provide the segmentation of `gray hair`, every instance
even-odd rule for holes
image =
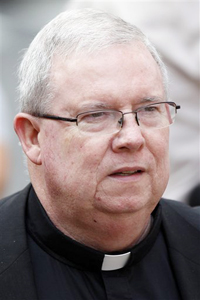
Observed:
[[[45,26],[36,36],[30,45],[24,56],[19,69],[19,96],[20,110],[29,113],[43,113],[49,110],[54,97],[54,89],[51,80],[51,68],[54,55],[58,54],[61,58],[66,59],[70,57],[81,53],[90,54],[97,52],[112,45],[123,44],[130,44],[139,41],[143,43],[148,49],[158,65],[161,71],[165,91],[167,96],[168,84],[168,80],[165,66],[156,50],[145,35],[135,26],[126,22],[120,18],[99,10],[89,9],[76,10],[66,11],[60,14]]]

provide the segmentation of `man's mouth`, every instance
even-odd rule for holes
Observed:
[[[143,172],[140,170],[135,170],[137,171],[132,171],[118,172],[112,174],[112,175],[121,176],[129,176],[139,173]]]

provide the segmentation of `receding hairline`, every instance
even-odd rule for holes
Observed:
[[[59,55],[62,59],[66,60],[77,55],[97,55],[101,51],[115,45],[131,45],[137,42],[144,44],[156,62],[160,69],[162,75],[164,87],[166,91],[166,76],[165,67],[157,51],[138,27],[125,21],[119,17],[100,10],[91,9],[81,9],[62,12],[39,31],[30,46],[22,61],[20,73],[21,78],[21,82],[19,86],[20,94],[21,108],[25,111],[31,112],[37,110],[37,111],[44,110],[46,104],[50,104],[53,99],[53,91],[51,86],[50,77],[53,60],[55,55]]]
[[[150,61],[150,68],[154,68],[154,70],[151,69],[151,73],[155,71],[158,75],[162,84],[163,92],[165,90],[162,78],[162,73],[159,67],[148,48],[140,41],[133,41],[132,43],[126,44],[115,44],[110,46],[88,55],[88,52],[81,52],[80,56],[79,53],[73,54],[69,57],[65,58],[57,54],[52,61],[53,62],[51,68],[50,80],[52,88],[53,88],[55,97],[59,94],[59,77],[61,80],[63,82],[61,77],[56,76],[56,74],[59,74],[59,68],[63,69],[61,73],[67,81],[65,82],[66,90],[67,92],[67,85],[66,83],[70,77],[75,75],[78,69],[78,74],[86,67],[87,70],[88,65],[92,68],[90,74],[92,77],[92,73],[95,69],[95,67],[97,62],[97,69],[99,72],[98,58],[102,59],[105,56],[106,59],[107,55],[112,59],[112,54],[116,55],[115,54],[118,50],[124,52],[124,58],[126,58],[128,54],[133,55],[133,60],[138,58],[139,51],[143,56],[147,58],[146,65],[148,65]],[[116,59],[121,59],[119,55]],[[86,61],[86,65],[81,63]],[[167,95],[164,93],[165,100]],[[110,68],[109,64],[110,60],[108,62],[109,69]],[[111,54],[111,56],[109,56],[109,51]],[[160,99],[164,99],[161,96]],[[149,56],[147,59],[148,54]],[[131,59],[130,64],[131,66]],[[80,69],[79,67],[80,63]]]

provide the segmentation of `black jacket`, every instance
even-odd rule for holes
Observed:
[[[0,201],[0,300],[33,300],[38,299],[37,296],[30,255],[27,243],[27,235],[25,227],[25,212],[26,202],[31,185],[28,185],[24,190],[6,198]],[[179,202],[162,199],[160,202],[162,207],[163,223],[164,231],[167,238],[167,245],[175,274],[181,294],[183,300],[200,300],[200,214],[198,208],[191,208]]]

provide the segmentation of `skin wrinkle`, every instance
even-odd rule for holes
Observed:
[[[109,196],[107,192],[106,194],[104,187],[101,187],[101,188],[104,193],[105,194],[101,197],[98,196],[98,192],[99,190],[97,189],[95,196],[98,201],[101,201],[101,198],[105,198],[103,197],[106,196],[108,197]],[[119,192],[118,196],[122,197],[123,202],[126,202],[128,199],[128,197],[126,201],[126,199],[123,194]],[[136,129],[137,127],[137,131],[140,131],[141,136],[142,134],[142,132],[139,127],[135,124],[135,120],[134,122],[134,125],[132,126],[137,126]],[[142,142],[140,142],[139,148],[142,148],[143,146],[143,142],[145,142],[144,138],[143,140],[142,138]],[[132,153],[133,151],[133,155],[135,153],[137,149],[134,148],[131,152]],[[125,146],[124,148],[120,150],[125,151],[126,154],[127,151]],[[125,127],[126,125],[126,121],[124,126]],[[114,166],[114,161],[113,164]],[[117,137],[117,134],[116,135]],[[120,206],[119,207],[120,209]]]

